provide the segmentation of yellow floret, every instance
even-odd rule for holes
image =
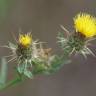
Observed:
[[[88,37],[92,37],[96,35],[96,18],[88,14],[84,13],[81,13],[77,15],[74,19],[74,26],[76,30],[76,32],[79,32],[84,35],[84,36],[90,38]]]
[[[19,42],[22,46],[27,47],[30,45],[31,45],[32,41],[32,36],[29,34],[20,34],[19,37]]]

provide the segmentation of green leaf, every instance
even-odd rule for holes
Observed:
[[[29,70],[25,70],[24,73],[24,75],[31,79],[32,79],[33,75],[32,74]]]
[[[43,74],[45,70],[45,64],[41,63],[37,63],[39,64],[35,64],[32,70],[32,73],[35,75],[39,74]]]
[[[69,59],[65,59],[62,57],[56,56],[52,63],[51,62],[51,66],[46,70],[44,74],[47,75],[48,75],[52,74],[56,72],[61,68],[62,68],[64,64],[66,64],[70,63],[70,60]]]
[[[5,84],[7,77],[7,72],[8,68],[7,63],[4,57],[3,59],[2,57],[1,61],[1,65],[0,78],[0,84],[3,84],[1,85]]]
[[[25,66],[19,66],[18,65],[17,70],[21,75],[23,73],[24,67]]]

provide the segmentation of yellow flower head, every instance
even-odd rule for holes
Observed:
[[[31,45],[32,41],[32,36],[29,34],[23,34],[25,35],[20,34],[19,37],[19,42],[22,46],[27,47],[30,45]]]
[[[76,32],[81,32],[79,33],[83,34],[86,38],[89,37],[87,38],[92,37],[96,35],[96,18],[88,14],[84,13],[79,13],[74,19],[74,26],[76,30]]]

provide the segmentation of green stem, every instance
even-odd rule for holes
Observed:
[[[1,90],[3,90],[11,86],[15,86],[16,84],[21,82],[22,81],[20,77],[16,77],[14,80],[10,81],[6,84],[3,85],[0,89]]]

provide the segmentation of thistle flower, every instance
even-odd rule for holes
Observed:
[[[77,15],[74,19],[74,25],[76,32],[78,32],[85,36],[87,38],[92,37],[96,35],[96,18],[90,15],[91,14],[84,13],[81,13],[77,14]]]
[[[53,70],[49,68],[52,68],[53,66],[52,67],[53,61],[54,61],[58,62],[55,60],[58,60],[54,57],[56,56],[51,54],[51,52],[50,54],[51,48],[43,48],[43,42],[40,42],[36,40],[37,41],[34,41],[31,34],[27,33],[28,34],[20,34],[18,40],[16,41],[19,41],[15,43],[17,44],[14,44],[10,42],[9,43],[8,49],[9,47],[12,51],[12,59],[8,61],[16,60],[17,61],[17,65],[16,70],[17,68],[18,73],[28,77],[28,78],[32,78],[33,74],[37,73],[41,73],[40,72],[42,73],[44,72],[51,73],[47,71],[50,70],[48,69]]]
[[[29,59],[27,61],[32,58],[32,53],[31,55],[32,51],[32,35],[29,33],[25,34],[20,34],[18,40],[17,47],[15,53],[16,53],[16,57],[19,58],[19,61],[23,61],[22,62],[27,59]]]
[[[71,33],[65,28],[62,26],[61,26],[66,33],[67,34],[67,38],[63,36],[65,35],[63,33],[59,33],[58,37],[59,41],[58,41],[63,49],[64,50],[64,54],[67,55],[67,56],[72,54],[73,53],[77,54],[78,53],[83,54],[84,57],[88,57],[85,55],[92,54],[94,56],[95,56],[94,53],[87,47],[90,45],[90,41],[94,40],[94,36],[96,35],[96,18],[88,14],[84,13],[79,13],[81,14],[76,15],[74,19],[74,24],[75,32],[71,32]]]
[[[33,57],[32,52],[33,48],[32,50],[32,44],[36,41],[33,41],[32,37],[33,36],[29,33],[25,34],[20,34],[18,40],[16,41],[19,41],[15,43],[17,44],[14,44],[10,42],[9,41],[9,46],[4,46],[12,50],[12,54],[8,56],[5,57],[12,57],[8,62],[15,60],[17,63],[17,67],[16,67],[18,72],[21,74],[22,74],[30,78],[32,78],[32,72],[31,74],[32,64],[32,59]]]

